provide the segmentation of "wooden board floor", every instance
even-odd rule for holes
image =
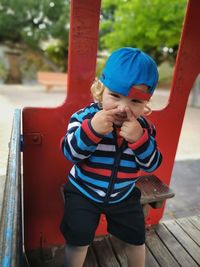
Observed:
[[[146,236],[146,267],[175,267],[179,266],[186,267],[193,267],[200,266],[200,215],[197,216],[182,218],[175,220],[171,220],[163,222],[147,231]],[[84,267],[128,267],[125,253],[123,248],[120,243],[110,236],[106,236],[104,237],[98,237],[89,248]],[[37,267],[63,267],[64,257],[64,245],[63,247],[51,249],[51,253],[44,253],[38,250],[33,253],[28,253],[29,264],[24,266]]]
[[[153,229],[147,230],[146,247],[146,267],[174,267],[178,266],[189,267],[193,267],[200,266],[200,216],[192,216],[194,217],[183,218],[167,221],[161,223]],[[105,238],[95,240],[89,250],[84,267],[128,267],[126,257],[123,249],[118,242],[114,241],[110,236],[103,237]]]

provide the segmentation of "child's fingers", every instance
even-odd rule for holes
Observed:
[[[112,110],[108,110],[104,111],[107,113],[105,113],[107,121],[108,120],[114,122],[115,116],[119,111],[116,109],[110,109]]]
[[[128,136],[126,131],[122,130],[119,132],[119,135],[125,139],[127,139],[127,135]]]
[[[136,118],[134,114],[129,108],[130,107],[125,107],[125,110],[127,117],[128,120],[135,120]]]
[[[116,115],[118,112],[119,114],[119,112],[118,108],[114,108],[114,109],[105,110],[107,114],[112,115]]]

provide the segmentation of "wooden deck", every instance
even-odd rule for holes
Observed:
[[[194,217],[183,218],[167,221],[161,223],[153,229],[147,230],[146,251],[146,267],[156,267],[160,266],[165,267],[167,266],[172,267],[181,266],[190,267],[200,266],[200,216],[192,216]],[[101,239],[95,240],[89,250],[84,267],[128,267],[126,257],[123,249],[121,249],[119,244],[113,241],[111,237],[108,236]]]
[[[200,266],[200,214],[199,216],[195,216],[166,221],[147,231],[146,246],[146,267],[175,267],[179,266],[186,267],[193,267]],[[104,237],[99,237],[93,242],[88,251],[87,257],[85,262],[84,267],[128,267],[126,257],[122,246],[110,236],[106,236]],[[63,245],[62,247],[52,248],[51,251],[38,251],[27,253],[29,264],[24,266],[39,267],[63,267]]]

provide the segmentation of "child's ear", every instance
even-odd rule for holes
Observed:
[[[152,112],[152,109],[148,106],[146,105],[144,109],[144,114],[145,116],[149,116]]]

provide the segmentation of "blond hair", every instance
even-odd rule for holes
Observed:
[[[105,89],[105,87],[102,83],[98,78],[96,78],[93,83],[90,90],[91,90],[91,91],[94,101],[99,103],[100,105],[102,102],[102,96]]]

